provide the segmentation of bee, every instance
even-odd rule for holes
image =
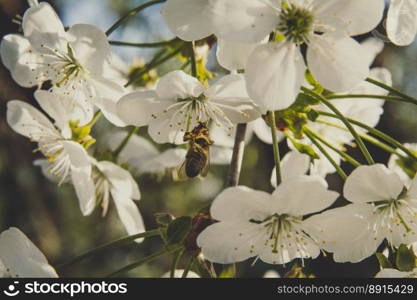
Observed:
[[[209,166],[210,155],[209,148],[214,142],[209,137],[209,131],[205,122],[199,122],[197,126],[190,132],[186,132],[183,138],[184,142],[188,142],[188,150],[186,154],[185,160],[179,169],[179,174],[180,178],[193,178],[199,175],[206,176],[208,172]]]

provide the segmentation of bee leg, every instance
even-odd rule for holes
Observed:
[[[188,141],[192,139],[192,134],[190,132],[186,132],[184,135],[183,140],[184,142]]]

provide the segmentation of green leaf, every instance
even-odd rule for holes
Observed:
[[[192,218],[187,216],[183,216],[176,219],[172,221],[169,225],[167,229],[167,241],[168,245],[177,244],[182,243],[187,236],[191,229],[192,222]]]
[[[416,257],[413,250],[409,248],[405,245],[401,244],[396,253],[396,265],[399,270],[404,272],[408,272],[413,270],[416,266]]]
[[[392,264],[391,263],[386,256],[382,253],[379,253],[379,252],[375,254],[382,269],[383,268],[393,268]]]

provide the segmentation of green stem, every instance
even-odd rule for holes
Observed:
[[[312,133],[307,129],[304,132],[311,141],[320,151],[329,161],[333,166],[336,170],[339,175],[344,181],[346,180],[348,176],[347,175],[340,166],[336,163],[328,152],[319,144]]]
[[[268,113],[268,119],[270,124],[273,143],[273,148],[274,158],[276,173],[277,185],[279,185],[282,181],[281,171],[280,158],[279,148],[277,134],[275,115],[274,112],[270,111]]]
[[[191,256],[183,272],[182,277],[183,278],[187,278],[187,276],[195,260],[195,257],[193,256]]]
[[[398,155],[399,157],[406,158],[406,157],[402,155],[395,149],[381,142],[375,138],[366,134],[362,133],[359,133],[362,139],[367,141],[376,146],[390,153],[392,153]],[[316,119],[315,122],[338,128],[345,131],[348,131],[346,127],[334,123],[319,119]]]
[[[150,262],[163,255],[175,252],[179,250],[184,246],[181,245],[177,246],[170,249],[164,249],[151,255],[133,263],[126,266],[106,276],[107,278],[111,277],[115,277],[138,267],[149,262]]]
[[[400,96],[404,101],[405,102],[411,103],[417,105],[417,99],[402,92],[386,84],[371,78],[367,78],[366,81],[367,81],[390,92],[391,93]]]
[[[337,153],[348,162],[352,165],[356,167],[360,166],[362,164],[359,162],[351,156],[344,152],[338,149],[326,140],[321,136],[310,129],[305,127],[304,130],[304,131],[308,131],[310,135],[323,144]]]
[[[129,243],[135,240],[135,239],[142,238],[150,237],[159,235],[160,232],[159,229],[154,229],[156,230],[152,230],[145,232],[125,237],[102,245],[85,253],[74,258],[69,261],[64,263],[56,268],[61,269],[76,263],[89,257],[93,256],[101,251],[109,249],[118,247]]]
[[[170,278],[174,278],[175,276],[175,271],[177,268],[179,262],[184,252],[184,249],[182,249],[178,251],[173,260],[173,262],[171,266],[170,274]]]
[[[384,133],[374,128],[355,120],[351,119],[347,119],[349,122],[365,129],[372,134],[382,139],[405,152],[408,155],[414,160],[417,161],[417,156],[398,141]],[[322,111],[316,111],[321,115],[322,115],[338,119],[340,119],[339,116],[329,113]]]
[[[132,127],[132,128],[128,134],[122,141],[118,147],[117,147],[113,153],[114,158],[117,159],[119,155],[124,148],[127,144],[131,137],[136,134],[139,129],[139,127]]]
[[[345,125],[352,135],[358,146],[365,158],[368,164],[370,165],[374,164],[374,161],[368,150],[360,137],[354,128],[350,123],[347,118],[345,118],[341,112],[329,101],[322,96],[306,88],[302,87],[303,92],[307,93],[308,94],[313,97],[317,98],[319,100],[326,106],[336,114]]]
[[[178,48],[169,54],[157,60],[153,60],[149,63],[143,67],[142,71],[141,71],[137,74],[136,74],[126,83],[124,87],[126,87],[130,85],[139,79],[142,75],[146,73],[150,70],[164,63],[177,55],[182,50],[183,44],[180,45],[182,46]]]
[[[102,111],[98,110],[100,111],[98,111],[94,114],[93,118],[88,124],[89,127],[93,127],[95,124],[100,118],[103,114]]]
[[[147,43],[135,43],[131,42],[115,41],[109,41],[110,44],[114,46],[127,46],[145,48],[156,48],[165,46],[170,45],[180,40],[178,38],[174,38],[174,39],[164,41]]]
[[[335,99],[354,98],[364,98],[377,99],[381,99],[390,101],[401,102],[409,102],[404,100],[402,97],[394,96],[380,95],[362,94],[354,94],[340,95],[336,95],[332,94],[330,95],[326,95],[326,99]]]
[[[197,69],[196,53],[195,46],[195,42],[193,41],[189,43],[190,47],[190,54],[191,68],[191,72],[193,77],[198,78]]]
[[[131,10],[125,15],[114,23],[105,33],[108,36],[114,31],[122,24],[126,21],[131,17],[135,15],[144,9],[155,4],[162,3],[166,1],[167,0],[154,0],[142,4],[135,8]]]

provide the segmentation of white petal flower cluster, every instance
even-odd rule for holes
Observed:
[[[247,94],[244,86],[245,82],[242,75],[229,75],[222,78],[213,85],[207,88],[195,78],[181,71],[174,71],[161,78],[157,84],[155,91],[139,91],[128,94],[120,99],[117,105],[118,114],[126,124],[138,126],[148,126],[149,135],[158,143],[169,143],[182,144],[184,133],[191,130],[200,122],[207,122],[211,120],[218,126],[222,126],[231,131],[236,124],[249,122],[259,117],[260,113]]]
[[[327,183],[318,177],[306,176],[300,176],[291,180],[285,181],[279,185],[272,195],[261,191],[257,191],[243,186],[227,188],[214,201],[210,210],[211,216],[220,222],[210,226],[198,236],[197,242],[206,258],[211,261],[224,264],[242,261],[252,257],[256,257],[269,264],[285,264],[296,258],[316,258],[320,253],[321,245],[316,240],[315,236],[310,231],[310,226],[306,226],[308,218],[304,220],[303,216],[318,212],[330,206],[338,198],[338,193],[327,190]]]
[[[417,177],[415,177],[409,189],[405,188],[404,183],[398,175],[380,163],[372,166],[361,166],[354,170],[345,182],[343,196],[352,203],[344,207],[333,209],[311,218],[309,224],[319,239],[326,242],[324,247],[328,252],[333,252],[335,261],[340,262],[358,262],[368,257],[376,252],[378,246],[385,240],[394,247],[398,247],[402,244],[410,244],[417,241]]]
[[[139,188],[130,173],[111,161],[98,161],[88,153],[88,149],[96,140],[89,134],[99,112],[93,113],[97,108],[112,123],[117,126],[125,126],[116,113],[116,102],[125,92],[122,86],[116,83],[121,81],[110,71],[112,54],[106,35],[95,26],[84,24],[77,24],[66,30],[51,6],[45,2],[30,1],[31,7],[25,12],[22,22],[23,35],[9,34],[3,38],[0,48],[2,62],[10,71],[13,78],[24,87],[38,86],[33,96],[44,113],[28,103],[18,100],[9,101],[7,107],[7,122],[13,130],[38,144],[37,150],[46,158],[35,161],[35,165],[41,166],[45,175],[60,185],[69,182],[74,186],[83,215],[90,215],[99,203],[102,207],[104,216],[107,211],[110,199],[113,199],[120,218],[129,234],[136,234],[145,231],[142,218],[134,201],[140,199]],[[50,82],[51,86],[47,91],[42,89],[45,82]]]
[[[334,1],[312,0],[267,1],[263,0],[210,0],[203,1],[169,0],[163,10],[163,14],[170,29],[179,37],[186,40],[197,40],[214,33],[220,40],[220,46],[217,54],[222,65],[230,69],[244,67],[248,94],[264,111],[284,109],[290,106],[295,100],[303,83],[307,65],[314,76],[325,88],[337,92],[343,92],[352,89],[368,76],[369,70],[366,60],[366,55],[358,43],[351,37],[372,31],[380,22],[383,16],[384,2],[379,0],[367,0],[365,4],[357,1],[341,0]],[[300,45],[307,45],[306,64],[300,50]]]
[[[79,24],[72,26],[66,31],[62,23],[51,6],[45,2],[39,3],[33,2],[31,7],[25,12],[22,22],[23,36],[18,34],[10,34],[4,37],[0,46],[0,51],[2,62],[10,71],[15,81],[23,87],[31,87],[36,86],[41,87],[43,83],[50,81],[52,85],[50,90],[56,93],[69,96],[79,102],[85,110],[93,112],[95,106],[99,107],[107,118],[116,125],[123,125],[111,109],[111,105],[123,94],[123,88],[114,82],[112,77],[107,78],[104,71],[108,68],[112,56],[110,46],[104,33],[93,25]]]
[[[34,162],[48,178],[60,185],[66,184],[74,187],[82,214],[88,216],[100,205],[104,217],[113,203],[121,222],[130,236],[145,232],[144,222],[136,202],[142,198],[136,178],[144,174],[152,174],[159,178],[168,174],[175,180],[180,178],[182,165],[189,162],[190,173],[204,176],[207,164],[230,165],[229,177],[241,171],[243,148],[255,135],[261,141],[274,147],[271,183],[275,191],[268,193],[241,185],[224,188],[215,198],[205,219],[209,224],[200,230],[195,217],[184,241],[171,247],[164,235],[171,225],[161,224],[159,231],[168,252],[178,246],[178,262],[184,253],[194,255],[201,250],[202,258],[214,263],[229,264],[253,258],[271,264],[287,264],[296,259],[306,260],[330,252],[335,262],[359,262],[376,253],[381,244],[387,243],[393,253],[403,245],[417,244],[417,144],[402,144],[375,129],[384,111],[385,100],[412,102],[417,100],[391,87],[393,79],[389,70],[373,66],[385,43],[372,37],[358,43],[357,36],[369,34],[381,24],[387,3],[380,0],[165,0],[161,12],[167,26],[176,36],[174,40],[154,43],[109,42],[108,37],[130,14],[116,22],[106,33],[92,25],[80,24],[65,27],[49,3],[31,0],[21,22],[22,34],[7,34],[0,43],[1,61],[18,84],[26,88],[34,88],[35,105],[19,100],[10,100],[7,104],[7,122],[14,131],[37,144],[36,151],[44,157]],[[0,234],[0,274],[4,277],[41,276],[58,277],[39,250],[15,227]],[[391,0],[386,21],[387,35],[396,46],[411,45],[417,33],[417,0]],[[150,62],[128,68],[111,50],[110,44],[163,47]],[[392,153],[387,166],[374,162],[362,138]],[[344,181],[343,195],[329,189],[325,176],[336,171]],[[207,64],[211,49],[219,65],[231,73],[217,78]],[[103,114],[112,127],[102,142],[94,127]],[[406,273],[393,269],[384,269],[376,277],[414,277],[415,270]],[[184,64],[174,70],[168,70],[159,78],[157,68],[172,58]],[[365,165],[346,153],[346,145],[358,147],[369,165]],[[289,151],[280,160],[278,143],[286,138]],[[356,167],[348,174],[339,166],[344,160]],[[152,78],[138,87],[131,82],[142,80],[141,76]],[[146,127],[148,138],[137,135],[139,127]],[[343,196],[349,203],[339,206],[338,196]],[[267,272],[264,277],[279,277],[278,273]],[[113,128],[133,126],[129,132]],[[175,270],[174,277],[182,277],[183,270]],[[202,277],[190,270],[188,277]],[[146,235],[139,235],[135,242],[141,242]],[[187,243],[194,244],[190,252]]]

